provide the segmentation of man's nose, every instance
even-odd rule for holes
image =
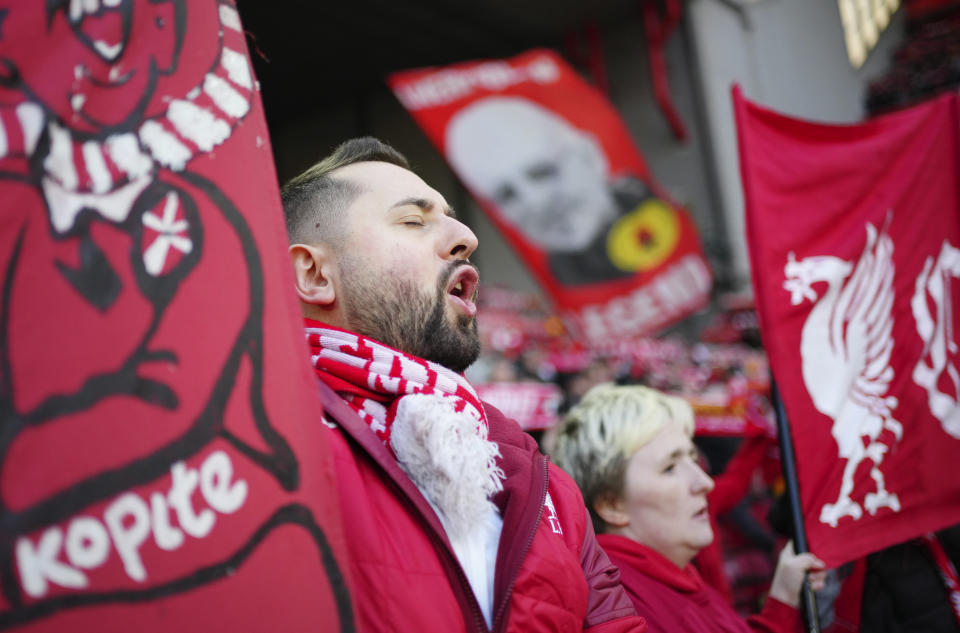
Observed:
[[[448,217],[447,220],[448,225],[446,242],[443,247],[443,257],[453,257],[461,259],[468,259],[476,249],[478,245],[477,238],[470,228],[458,220]]]

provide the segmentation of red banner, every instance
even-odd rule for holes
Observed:
[[[58,2],[15,2],[0,9],[0,404],[0,628],[55,631],[177,631],[352,630],[350,599],[342,569],[343,543],[329,457],[285,254],[286,242],[267,131],[236,8],[226,0],[65,0]]]
[[[649,334],[704,306],[713,280],[688,214],[671,203],[652,181],[647,168],[616,111],[597,90],[586,84],[560,57],[548,50],[535,50],[508,60],[483,61],[397,73],[388,78],[392,89],[542,285],[574,332],[594,343]]]
[[[562,391],[557,385],[550,383],[526,382],[502,382],[476,385],[476,389],[481,399],[493,405],[508,417],[514,420],[526,431],[541,430],[555,426],[558,420],[558,409],[563,397]]]
[[[764,341],[786,406],[794,440],[803,511],[811,549],[832,566],[929,531],[960,522],[960,479],[952,475],[960,447],[960,386],[956,307],[960,286],[951,281],[960,275],[960,117],[956,94],[855,126],[820,125],[787,118],[749,103],[735,92],[753,280]]]

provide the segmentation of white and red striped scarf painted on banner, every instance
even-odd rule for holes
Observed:
[[[220,51],[216,62],[200,83],[185,95],[170,95],[169,105],[163,113],[142,122],[136,130],[112,134],[104,139],[78,140],[68,128],[46,115],[39,104],[31,102],[0,106],[0,159],[30,159],[45,127],[49,136],[49,153],[43,159],[44,174],[42,184],[50,209],[53,228],[58,234],[72,230],[77,213],[90,207],[112,222],[124,222],[134,198],[150,181],[158,166],[181,172],[196,155],[210,151],[227,140],[250,109],[257,86],[245,52],[244,36],[237,11],[230,0],[219,0]],[[105,203],[103,196],[116,193],[129,200],[121,204]]]
[[[368,338],[306,318],[306,337],[311,349],[311,361],[319,378],[340,395],[344,400],[370,427],[389,448],[391,431],[400,399],[404,396],[413,394],[434,395],[448,400],[457,412],[465,412],[477,421],[477,434],[486,440],[488,433],[486,416],[478,395],[465,377],[441,365],[399,351]]]

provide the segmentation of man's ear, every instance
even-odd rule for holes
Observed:
[[[323,245],[292,244],[287,250],[294,268],[296,293],[303,302],[324,307],[331,307],[336,297],[333,280],[336,269],[335,263],[329,248]]]
[[[630,521],[629,516],[621,499],[609,497],[604,497],[595,501],[593,505],[594,511],[604,522],[613,527],[622,528],[627,526]]]

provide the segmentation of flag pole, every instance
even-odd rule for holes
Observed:
[[[808,552],[808,547],[800,501],[793,446],[786,412],[775,381],[771,373],[771,400],[775,411],[783,474],[786,485],[794,536],[793,540],[796,554]],[[820,633],[821,629],[815,595],[807,578],[804,578],[801,591],[801,606],[808,633]]]

